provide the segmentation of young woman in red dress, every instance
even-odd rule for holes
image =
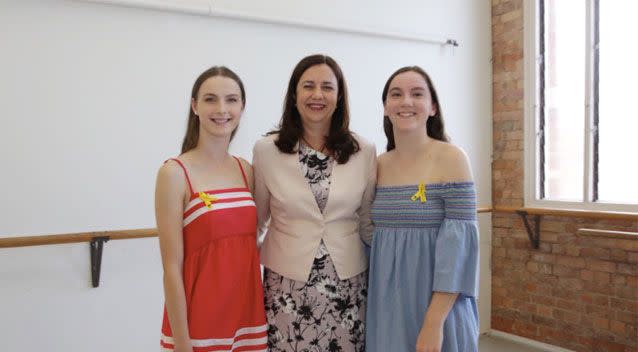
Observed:
[[[181,352],[228,351],[266,351],[267,333],[258,253],[256,246],[256,208],[251,194],[253,182],[252,168],[249,163],[228,153],[229,144],[239,123],[246,101],[244,88],[239,76],[224,66],[210,68],[198,77],[193,87],[186,135],[183,142],[181,155],[168,161],[160,168],[157,178],[155,207],[164,274],[165,307],[161,339],[161,350]]]

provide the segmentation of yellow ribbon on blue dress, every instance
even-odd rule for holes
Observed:
[[[204,203],[208,208],[212,208],[212,202],[213,202],[219,199],[218,198],[212,195],[208,194],[204,192],[199,192],[199,197]]]
[[[427,201],[426,194],[425,185],[424,183],[420,183],[418,186],[418,190],[411,198],[412,201],[416,201],[420,199],[420,202],[423,203]]]

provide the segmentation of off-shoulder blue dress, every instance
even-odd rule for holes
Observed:
[[[472,352],[478,350],[478,314],[476,301],[479,240],[476,211],[476,194],[473,182],[425,184],[425,201],[412,199],[419,189],[418,185],[408,186],[378,186],[371,213],[375,226],[370,257],[368,300],[366,323],[366,352],[414,351],[418,335],[433,292],[460,293],[444,324],[442,352]]]

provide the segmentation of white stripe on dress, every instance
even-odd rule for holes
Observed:
[[[252,194],[249,192],[229,192],[225,193],[221,193],[217,194],[213,193],[207,193],[210,195],[220,200],[222,199],[241,198],[252,198]],[[196,198],[190,201],[186,207],[185,212],[186,212],[196,205],[203,202],[199,197],[196,197]]]
[[[252,334],[264,332],[268,329],[266,324],[261,326],[255,327],[242,328],[238,330],[233,338],[205,339],[191,339],[191,343],[193,347],[202,347],[223,346],[232,345],[229,350],[215,350],[218,351],[225,351],[229,352],[236,348],[244,346],[250,346],[266,344],[267,342],[267,336],[258,338],[246,339],[235,341],[237,338],[247,334]],[[162,334],[161,339],[163,343],[172,345],[174,343],[172,337]],[[161,351],[171,351],[174,349],[163,347]]]
[[[213,202],[211,208],[205,206],[198,209],[189,215],[183,222],[183,226],[186,226],[198,217],[203,214],[209,212],[223,209],[244,207],[249,206],[255,206],[254,200],[246,200],[231,202],[223,203],[219,203]]]

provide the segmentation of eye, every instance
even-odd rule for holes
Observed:
[[[389,95],[392,97],[399,97],[402,95],[398,92],[393,92]]]
[[[323,89],[327,91],[333,91],[334,89],[334,87],[332,86],[323,86]]]
[[[314,87],[314,85],[309,83],[307,83],[302,86],[305,89],[313,89]]]
[[[239,99],[235,97],[231,97],[227,99],[228,102],[232,102],[233,103],[238,102]]]
[[[208,96],[204,98],[204,101],[207,102],[214,102],[215,100],[215,98],[210,96]]]
[[[422,97],[425,95],[421,92],[415,92],[413,95],[416,97]]]

